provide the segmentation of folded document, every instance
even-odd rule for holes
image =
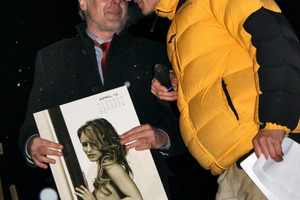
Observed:
[[[241,165],[244,170],[252,180],[264,194],[268,199],[273,200],[299,200],[300,198],[300,145],[291,139],[286,137],[283,141],[282,146],[283,152],[284,154],[282,162],[276,162],[270,158],[267,161],[262,154],[258,160],[254,153],[242,162]]]

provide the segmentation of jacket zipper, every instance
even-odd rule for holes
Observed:
[[[168,12],[162,11],[158,9],[155,11],[163,13],[172,13],[174,11],[170,11]]]
[[[239,117],[237,112],[235,108],[236,107],[234,107],[229,94],[225,83],[223,79],[222,80],[222,87],[224,92],[226,96],[227,101],[231,109],[236,117],[236,118],[239,122]]]
[[[176,34],[173,34],[170,38],[170,40],[168,42],[169,44],[173,42],[175,54],[177,66],[180,72],[182,73],[179,63],[177,51],[176,44]]]

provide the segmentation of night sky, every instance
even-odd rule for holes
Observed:
[[[33,80],[34,66],[35,58],[37,51],[55,42],[63,39],[72,37],[76,35],[75,25],[82,22],[77,12],[77,0],[49,1],[41,0],[21,1],[11,0],[2,2],[2,7],[0,16],[1,34],[1,54],[0,58],[1,72],[1,122],[0,142],[3,144],[4,154],[0,156],[0,175],[5,199],[11,199],[9,191],[9,186],[15,184],[20,200],[33,200],[38,199],[38,194],[41,189],[51,186],[49,182],[50,170],[34,169],[27,166],[19,151],[17,144],[19,129],[24,119],[27,107],[28,99]],[[213,177],[208,171],[204,171],[190,155],[187,153],[177,158],[168,160],[177,178],[172,179],[171,188],[178,199],[199,199],[205,196],[205,199],[213,199],[216,191],[216,177]],[[166,19],[158,19],[154,33],[149,32],[155,17],[154,15],[144,18],[134,4],[131,8],[130,15],[139,16],[136,18],[131,17],[129,20],[132,24],[137,23],[130,29],[133,34],[140,36],[149,38],[163,42],[168,23]],[[300,15],[298,15],[300,4],[300,0],[278,0],[277,2],[281,8],[283,13],[289,21],[299,37],[300,35]]]

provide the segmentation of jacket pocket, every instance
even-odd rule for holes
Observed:
[[[222,80],[222,86],[224,93],[225,93],[228,104],[236,117],[236,118],[239,122],[239,117],[237,112],[234,106],[233,105],[231,98],[229,94],[225,83],[223,79]]]

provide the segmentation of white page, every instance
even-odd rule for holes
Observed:
[[[284,154],[282,162],[276,162],[271,159],[266,160],[263,155],[257,160],[257,159],[254,153],[241,163],[242,167],[255,184],[258,186],[268,199],[293,200],[300,199],[300,171],[299,173],[300,165],[300,145],[289,138],[285,138],[282,143],[282,147]]]

